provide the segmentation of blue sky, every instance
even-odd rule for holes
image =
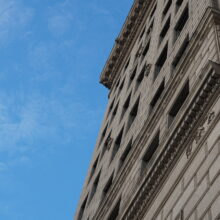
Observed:
[[[98,83],[100,73],[127,14],[133,2],[133,0],[14,0],[0,0],[0,220],[65,220],[72,219],[78,202],[82,186],[93,150],[106,105],[108,90]]]

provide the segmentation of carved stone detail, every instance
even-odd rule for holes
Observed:
[[[195,139],[196,143],[197,145],[199,141],[204,134],[205,133],[205,129],[202,125],[197,131]]]
[[[136,34],[136,29],[137,31],[138,26],[142,21],[145,15],[145,13],[148,8],[149,4],[151,4],[153,0],[138,0],[140,1],[135,1],[133,8],[127,18],[124,27],[121,32],[121,33],[115,42],[115,45],[107,62],[105,66],[101,75],[100,82],[105,86],[110,89],[112,85],[113,80],[110,81],[109,82],[109,78],[114,79],[115,76],[117,72],[117,65],[121,63],[121,60],[125,57],[122,55],[122,51],[126,51],[127,47],[129,47],[130,43],[133,39]],[[113,66],[112,68],[110,64],[112,60],[113,62]],[[110,78],[108,72],[110,71],[111,72],[111,76]],[[114,59],[111,58],[114,57]]]
[[[186,151],[186,155],[188,159],[191,155],[192,151],[192,144],[191,144],[187,147]]]
[[[208,113],[207,118],[207,123],[208,125],[212,122],[215,117],[215,113],[216,112],[212,111]]]
[[[109,137],[108,137],[106,141],[106,145],[108,150],[110,150],[111,147],[113,142],[113,138]]]
[[[148,64],[146,65],[145,76],[147,77],[149,74],[151,70],[152,64]]]

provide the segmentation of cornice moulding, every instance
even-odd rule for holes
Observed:
[[[136,0],[133,5],[128,15],[120,33],[118,37],[116,38],[115,43],[108,59],[103,69],[100,77],[100,81],[103,85],[109,89],[111,89],[113,81],[116,75],[118,68],[121,64],[121,60],[124,59],[127,49],[130,45],[131,42],[136,34],[136,31],[139,27],[141,22],[142,22],[149,5],[152,1],[153,0]]]

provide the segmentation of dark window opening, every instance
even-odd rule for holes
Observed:
[[[79,212],[78,219],[79,220],[81,220],[83,216],[85,210],[88,197],[89,196],[87,196],[83,203],[82,204],[82,205]]]
[[[154,19],[151,23],[151,24],[147,32],[147,35],[150,35],[151,31],[152,33],[154,23]]]
[[[135,55],[134,60],[134,66],[138,60],[138,59],[141,55],[142,43],[141,43]]]
[[[119,168],[120,169],[124,163],[130,152],[132,148],[132,140],[130,140],[123,153],[120,159]]]
[[[164,90],[165,86],[165,80],[163,80],[157,91],[152,100],[150,104],[150,113],[151,113],[157,103],[161,96]]]
[[[175,31],[174,41],[176,41],[184,27],[189,17],[189,13],[188,4],[187,6],[184,10],[177,23],[174,29]]]
[[[177,0],[176,3],[176,13],[178,11],[181,6],[183,2],[183,0]]]
[[[89,179],[88,183],[90,181],[93,175],[94,174],[98,164],[99,156],[98,156],[93,165],[91,171]]]
[[[150,20],[152,18],[156,10],[157,6],[157,4],[156,4],[153,9],[150,15]]]
[[[137,65],[134,70],[132,72],[129,79],[128,88],[129,88],[131,84],[135,77],[137,70]]]
[[[109,146],[111,143],[110,144],[111,140],[111,130],[110,132],[104,143],[103,149],[101,155],[101,159],[105,153],[107,149],[107,148],[111,147]]]
[[[184,86],[177,98],[173,105],[173,106],[170,111],[168,115],[168,126],[170,126],[177,115],[182,106],[187,98],[189,94],[189,81],[187,81],[187,82]]]
[[[149,162],[157,149],[159,145],[159,137],[160,133],[159,130],[153,139],[151,143],[148,147],[146,152],[143,158],[143,163],[144,161],[145,165],[149,163]]]
[[[116,220],[119,214],[120,208],[121,198],[117,203],[115,207],[113,209],[107,220]]]
[[[125,102],[122,109],[121,119],[121,121],[128,108],[130,103],[131,97],[131,93],[130,93]]]
[[[134,105],[129,115],[128,121],[127,130],[128,131],[133,123],[137,115],[139,106],[139,102],[140,98],[138,98],[138,99]]]
[[[159,43],[161,43],[165,37],[170,27],[170,17],[169,17],[164,26],[160,34],[160,38]]]
[[[120,147],[123,135],[123,131],[124,129],[123,127],[116,139],[115,142],[112,154],[111,161],[113,160]]]
[[[149,50],[150,44],[150,39],[149,41],[145,47],[142,53],[142,59],[146,56]]]
[[[137,90],[143,80],[145,73],[146,69],[146,65],[144,65],[140,73],[137,78],[136,82],[136,86],[135,91]]]
[[[171,5],[172,5],[172,0],[169,0],[165,7],[163,11],[163,16],[165,16],[169,10]]]
[[[113,100],[109,107],[108,113],[107,114],[107,118],[110,113],[112,109],[114,104],[114,100]]]
[[[124,70],[124,71],[128,68],[130,61],[130,57],[126,64]]]
[[[124,78],[119,88],[120,92],[123,88],[125,79]]]
[[[118,108],[119,104],[120,103],[118,103],[112,113],[112,119],[111,120],[112,122],[114,118],[117,113]]]
[[[104,138],[106,134],[108,126],[108,123],[102,133],[100,140],[99,147]]]
[[[140,40],[141,40],[145,32],[146,28],[145,26],[143,30],[144,31],[142,31],[140,36],[139,39]]]
[[[175,58],[174,59],[173,63],[172,64],[173,68],[175,69],[181,59],[187,48],[189,44],[189,38],[187,35],[187,37],[184,41],[179,50]]]
[[[120,78],[117,82],[116,86],[116,90],[117,89],[120,83]]]
[[[103,194],[102,198],[104,199],[105,195],[106,196],[110,189],[112,185],[113,181],[114,174],[113,172],[106,184],[103,190]]]
[[[100,172],[94,182],[91,193],[90,197],[90,201],[91,201],[95,194],[96,193],[99,182],[101,172]]]
[[[155,69],[154,80],[156,79],[159,74],[159,73],[161,70],[163,66],[167,59],[168,48],[168,44],[167,43],[160,55],[156,63]]]

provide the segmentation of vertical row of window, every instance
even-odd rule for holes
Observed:
[[[134,105],[131,109],[129,113],[127,124],[123,126],[113,144],[112,153],[110,161],[112,161],[119,150],[122,142],[123,136],[131,127],[138,113],[140,97],[139,96]],[[189,94],[189,81],[187,81],[174,102],[168,114],[168,127],[170,127],[187,98]],[[159,35],[159,45],[162,43],[170,28],[171,24],[171,16],[167,16],[168,13],[172,4],[172,0],[167,0],[164,8],[162,18],[166,19]],[[142,159],[144,167],[149,164],[150,161],[159,146],[160,131],[158,131],[149,145]],[[177,40],[185,25],[189,17],[189,9],[187,4],[176,24],[174,28],[174,42]],[[100,158],[98,156],[94,163],[89,177],[89,181],[94,174],[97,167],[98,161],[104,154],[111,140],[112,143],[111,135],[110,131],[106,140],[105,138],[109,124],[107,124],[102,133],[100,140],[100,145],[104,138],[105,140]],[[167,42],[161,52],[155,64],[154,81],[157,78],[167,59],[168,55],[168,42]],[[78,220],[81,220],[87,203],[91,201],[97,190],[101,173],[100,171],[94,181],[92,187],[90,194],[83,202],[79,213]],[[173,70],[179,63],[189,44],[189,36],[187,35],[176,55],[172,63]],[[150,102],[149,115],[153,110],[164,92],[165,86],[165,80],[164,79]],[[132,138],[119,159],[119,164],[118,171],[122,167],[132,148]],[[108,110],[107,117],[111,114],[110,124],[112,122],[118,111],[119,104],[119,100],[115,106],[115,98],[110,105]],[[132,92],[130,92],[126,99],[121,112],[120,121],[122,120],[125,114],[130,107]],[[112,185],[114,176],[114,171],[103,188],[102,199],[107,195]],[[121,199],[117,203],[109,216],[108,220],[115,220],[119,214]],[[146,66],[145,64],[137,78],[134,91],[135,92],[142,81],[145,73]],[[143,59],[148,53],[150,45],[150,37],[140,55],[137,56]],[[150,36],[152,30],[154,21],[152,18],[156,10],[156,4],[150,15],[150,19],[151,23],[146,33]],[[128,89],[133,82],[137,72],[137,65],[129,76]],[[122,81],[118,80],[116,87],[119,92],[123,89],[125,81],[125,76]],[[178,11],[184,0],[176,0],[176,12]],[[146,31],[146,25],[140,35],[139,40],[141,40]],[[130,57],[124,67],[124,71],[126,71],[130,63]]]
[[[135,103],[133,107],[132,107],[130,112],[129,113],[127,122],[127,126],[126,127],[124,126],[119,133],[116,139],[115,140],[112,152],[112,156],[111,157],[110,162],[113,160],[119,149],[121,145],[122,141],[122,140],[124,133],[127,133],[132,125],[138,113],[139,104],[140,100],[139,96]],[[129,96],[127,101],[126,102],[126,106],[128,101],[129,102]]]
[[[174,44],[176,40],[177,40],[186,24],[189,18],[189,10],[188,3],[176,23],[176,24],[174,28]],[[167,42],[159,56],[155,65],[154,77],[154,81],[156,79],[165,63],[167,59],[168,55],[168,42]],[[167,34],[170,28],[171,22],[171,15],[169,15],[163,26],[159,35],[159,46],[163,41]],[[172,64],[173,69],[175,69],[181,58],[187,48],[189,40],[189,39],[188,35],[184,42],[174,60]],[[165,18],[172,4],[172,0],[169,0],[166,4],[164,9],[162,18]],[[180,8],[183,2],[183,0],[177,0],[176,3],[176,12]]]
[[[120,133],[119,137],[122,137],[123,135],[124,130],[125,130],[126,133],[130,128],[134,121],[136,117],[138,112],[139,102],[140,97],[139,97],[132,108],[129,114],[128,118],[127,125],[125,129],[123,127],[123,132]],[[150,46],[150,38],[149,38],[146,44],[143,49],[144,50],[141,50],[142,46],[139,48],[135,56],[134,62],[135,64],[135,59],[139,58],[140,56],[142,61],[147,54],[149,50]],[[126,99],[125,103],[123,105],[121,114],[120,118],[120,122],[122,120],[130,105],[132,92],[130,92],[130,93]],[[136,91],[143,80],[145,73],[146,69],[146,65],[144,65],[137,78],[134,90],[134,92]],[[152,10],[149,17],[150,25],[147,31],[147,34],[149,37],[152,30],[154,22],[153,17],[155,13],[157,7],[156,3]],[[130,75],[127,88],[129,88],[133,82],[137,72],[137,65],[136,65]],[[117,138],[114,144],[113,152],[111,157],[113,161],[113,159],[118,150],[120,146],[117,140],[120,140]],[[119,102],[118,102],[115,108],[112,113],[112,117],[110,121],[111,122],[114,118],[117,113]],[[146,30],[146,26],[145,26],[140,35],[139,40],[141,40]],[[124,68],[124,72],[128,67],[130,62],[130,58],[129,58]],[[124,79],[122,83],[122,84],[119,88],[121,87],[120,91],[122,89],[124,84],[125,78]],[[113,104],[112,102],[109,109],[109,112],[111,112]],[[116,86],[119,85],[119,80]],[[140,55],[140,51],[142,51],[141,53]]]
[[[183,29],[189,17],[189,10],[188,5],[187,5],[179,19],[174,29],[175,30],[174,41],[175,42],[179,36]]]
[[[172,106],[168,113],[168,127],[170,127],[186,100],[189,94],[189,81],[188,79],[179,93]],[[149,163],[154,155],[154,154],[159,146],[160,140],[159,142],[160,136],[160,131],[158,131],[149,145],[142,159],[143,168],[144,168],[149,165]],[[116,139],[113,148],[111,160],[113,160],[120,147],[122,141],[123,133],[124,128],[123,127]],[[118,171],[122,167],[132,148],[132,139],[131,139],[125,149],[120,158],[119,162],[119,166]],[[163,80],[159,88],[151,102],[152,108],[156,105],[155,104],[161,95],[164,89],[164,82]],[[102,193],[102,199],[106,196],[113,182],[114,172],[113,173],[110,177],[105,186]],[[96,192],[98,185],[100,177],[101,171],[100,171],[95,180],[93,184],[92,190],[90,194],[89,201],[90,202]],[[79,217],[78,219],[80,220],[86,206],[86,203],[88,199],[88,196],[87,196],[81,207]],[[95,170],[97,166],[98,157],[97,157],[92,168],[91,175]],[[116,216],[114,215],[112,214],[112,216]]]
[[[169,0],[166,5],[164,9],[162,14],[162,18],[164,18],[168,12],[172,4],[172,0]]]
[[[167,42],[157,60],[156,65],[155,63],[154,80],[155,80],[159,74],[165,63],[167,59],[168,55],[168,42]],[[189,9],[187,5],[179,19],[176,24],[174,29],[175,33],[174,41],[177,39],[184,27],[188,19],[189,15]],[[189,41],[189,37],[187,36],[172,63],[173,70],[175,69],[181,59],[181,58],[188,46]],[[171,17],[169,16],[166,21],[160,33],[159,44],[162,42],[166,35],[169,30],[171,21]],[[153,109],[163,90],[163,86],[159,88],[158,93],[152,101],[150,105],[150,109]],[[123,106],[120,121],[122,119],[128,108],[130,103],[131,93],[127,99]],[[145,65],[143,69],[137,79],[135,89],[136,90],[143,79],[146,66]],[[128,130],[136,115],[136,111],[137,107],[135,107],[130,113],[129,117]],[[172,0],[168,0],[164,8],[163,13],[164,18],[169,10],[172,4]],[[137,70],[137,65],[132,72],[129,79],[128,86],[129,88],[132,83],[135,77]],[[142,52],[141,57],[145,57],[148,52],[150,45],[150,40],[149,40]],[[118,102],[113,110],[110,122],[111,123],[115,117],[117,113],[119,102]],[[119,92],[123,88],[125,79],[125,77],[119,86],[120,80],[117,84],[119,87]],[[183,0],[176,0],[176,8],[179,8],[182,4]],[[109,113],[108,111],[107,118],[113,108],[114,101],[113,101],[109,108]],[[150,19],[151,19],[156,10],[156,4],[151,12]],[[130,57],[125,65],[124,70],[128,68],[130,61]],[[102,142],[106,133],[106,128],[103,132],[100,143]],[[140,36],[141,39],[145,32],[146,27],[145,26]],[[148,31],[152,29],[153,21],[152,21]]]
[[[189,93],[189,80],[187,80],[176,99],[173,104],[168,114],[168,122],[169,120],[168,126],[170,126],[188,97]],[[148,146],[141,161],[142,161],[142,172],[149,166],[159,146],[160,142],[160,130],[158,130],[154,136],[152,140]],[[113,209],[108,218],[108,220],[115,220],[119,214],[121,198],[120,198]],[[127,157],[132,147],[132,140],[131,140],[125,149],[125,150],[120,159],[120,163],[124,164],[123,163]],[[158,91],[154,98],[155,99],[162,90],[163,92],[164,86],[164,80]],[[112,177],[110,177],[110,178],[106,185],[108,189],[109,187],[109,182],[112,182]]]

